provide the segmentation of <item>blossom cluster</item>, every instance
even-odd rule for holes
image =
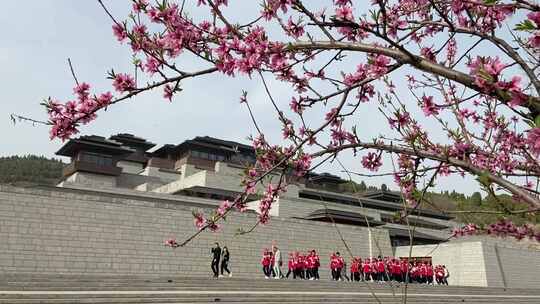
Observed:
[[[170,246],[168,247],[174,248],[179,247],[179,245],[176,240],[177,239],[172,238],[171,239],[167,239],[164,244],[166,246]]]
[[[517,240],[528,239],[540,241],[540,231],[536,231],[532,225],[526,224],[519,226],[509,220],[506,219],[502,219],[497,222],[487,225],[484,229],[475,224],[468,224],[462,227],[454,229],[452,236],[456,238],[475,235],[482,234],[499,237],[511,237],[517,239]]]
[[[59,138],[65,141],[78,132],[77,127],[80,123],[85,124],[95,119],[97,111],[102,108],[107,107],[113,99],[113,95],[109,92],[102,93],[98,96],[90,94],[90,85],[84,82],[76,85],[73,89],[76,99],[69,101],[64,104],[50,98],[45,104],[48,114],[50,122],[52,126],[50,130],[50,139]]]
[[[532,22],[531,27],[532,33],[528,40],[530,47],[534,49],[540,50],[540,12],[532,12],[527,15],[528,19]]]

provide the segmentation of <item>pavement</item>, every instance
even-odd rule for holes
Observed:
[[[346,282],[254,279],[238,278],[200,278],[156,276],[120,276],[37,274],[30,275],[12,274],[0,277],[0,304],[72,303],[76,304],[89,303],[146,303],[150,304],[173,303],[257,303],[261,304],[308,303],[435,303],[540,303],[540,287],[536,289],[512,289],[454,286],[434,286],[411,284],[406,286],[393,283],[380,284],[363,282]]]

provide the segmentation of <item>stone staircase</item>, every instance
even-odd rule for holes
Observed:
[[[0,276],[0,304],[73,303],[81,304],[86,303],[150,303],[154,304],[169,303],[256,303],[260,304],[281,303],[326,303],[403,303],[404,287],[396,284],[378,284],[358,282],[309,281],[224,278],[220,280],[201,278],[143,276],[37,275],[8,275]],[[407,303],[540,303],[540,289],[514,289],[444,286],[408,285],[407,290]]]

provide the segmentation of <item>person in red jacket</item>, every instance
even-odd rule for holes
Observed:
[[[331,257],[330,255],[330,267],[332,279],[336,281],[339,279],[339,276],[337,276],[337,272],[338,264],[337,258],[335,253],[332,253]]]
[[[380,255],[379,257],[375,264],[376,266],[377,279],[380,283],[381,282],[384,280],[385,274],[385,268],[384,263],[381,258]]]
[[[409,262],[406,260],[402,260],[400,265],[402,277],[402,282],[406,282],[411,283],[411,279],[409,271]]]
[[[443,284],[444,274],[444,270],[441,265],[437,265],[434,272],[435,274],[435,279],[438,285],[439,285]]]
[[[420,282],[424,284],[427,283],[427,267],[425,263],[421,262],[420,265]]]
[[[349,280],[346,274],[343,270],[345,267],[345,262],[343,258],[344,257],[341,257],[339,252],[336,252],[337,266],[337,274],[338,280],[343,280],[342,277],[343,276]]]
[[[261,264],[263,268],[263,272],[265,276],[265,279],[269,279],[271,274],[271,257],[271,253],[267,248],[263,251],[263,255],[261,260]]]
[[[315,250],[313,250],[314,256],[314,264],[315,262],[314,268],[314,272],[315,280],[319,280],[320,278],[319,274],[320,260],[319,256]]]
[[[373,280],[372,273],[371,269],[370,260],[369,258],[366,258],[363,265],[362,266],[363,268],[364,280],[367,281]]]
[[[299,259],[300,254],[297,250],[294,254],[293,261],[293,269],[294,269],[293,273],[293,277],[294,279],[302,277],[300,276],[300,272]]]
[[[351,281],[360,281],[360,266],[361,268],[360,262],[360,258],[356,257],[354,257],[351,262]]]
[[[292,252],[289,253],[288,266],[288,271],[286,275],[286,278],[289,278],[290,274],[293,273],[293,279],[294,277],[294,257]]]
[[[311,250],[306,260],[307,262],[307,266],[309,276],[309,280],[318,280],[319,278],[318,269],[320,265],[319,258],[315,250]]]
[[[428,262],[426,266],[426,271],[427,283],[433,285],[434,285],[434,283],[433,279],[434,273],[433,266],[431,262]]]
[[[306,279],[305,266],[305,256],[301,253],[299,253],[298,260],[298,272],[301,279]]]

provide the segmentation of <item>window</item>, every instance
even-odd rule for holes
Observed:
[[[100,166],[113,166],[112,158],[111,156],[98,154],[96,153],[85,152],[81,154],[81,161],[94,164]]]
[[[196,158],[200,158],[200,154],[199,151],[191,151],[191,156]]]
[[[217,161],[223,161],[225,160],[225,156],[222,155],[205,152],[193,150],[191,152],[190,150],[190,155],[195,158],[199,158],[208,160]]]

